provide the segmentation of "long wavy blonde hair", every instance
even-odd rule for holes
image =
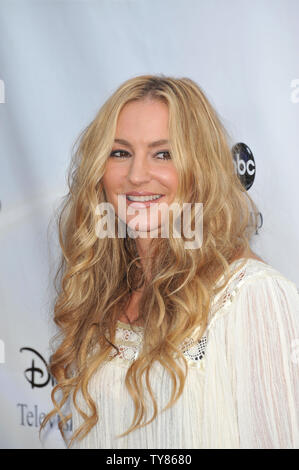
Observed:
[[[55,279],[58,285],[54,308],[54,319],[59,332],[55,339],[58,343],[50,359],[49,370],[57,383],[51,394],[54,409],[44,418],[41,430],[52,416],[59,414],[59,428],[66,443],[64,427],[71,418],[71,414],[64,415],[62,409],[71,397],[75,407],[84,419],[83,423],[73,434],[68,443],[70,447],[75,439],[82,440],[101,417],[101,403],[95,404],[88,388],[90,379],[117,346],[114,345],[117,322],[128,303],[135,282],[135,287],[145,280],[134,238],[98,238],[95,229],[98,219],[96,208],[100,202],[106,202],[102,181],[106,162],[112,150],[119,113],[125,104],[133,100],[156,99],[168,104],[170,153],[179,176],[177,200],[192,203],[203,202],[203,242],[199,249],[185,249],[183,236],[152,239],[152,261],[149,281],[145,283],[139,305],[139,319],[144,326],[144,340],[140,354],[127,370],[125,384],[134,402],[135,414],[131,426],[122,436],[153,421],[158,414],[158,406],[148,377],[153,362],[157,361],[171,373],[173,388],[171,398],[166,408],[171,407],[182,394],[188,369],[180,344],[198,328],[198,341],[207,327],[211,300],[230,279],[229,264],[250,249],[249,241],[257,229],[258,210],[237,176],[233,162],[230,139],[216,112],[198,85],[192,79],[150,75],[136,76],[122,84],[104,104],[89,126],[81,133],[76,143],[68,175],[69,192],[65,198],[57,220],[62,255]],[[155,414],[146,422],[146,405],[142,380],[144,376]],[[91,413],[85,413],[75,400],[79,391],[82,395]],[[215,282],[222,274],[224,281],[216,287]],[[174,356],[181,357],[183,362],[175,361]],[[54,397],[60,392],[60,401]]]

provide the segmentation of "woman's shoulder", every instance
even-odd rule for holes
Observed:
[[[274,290],[294,291],[298,294],[297,288],[294,282],[289,279],[278,270],[260,258],[249,257],[251,258],[239,258],[230,264],[230,278],[226,285],[215,296],[212,301],[209,317],[209,329],[216,320],[229,311],[235,298],[240,291],[255,286],[254,291],[261,290],[266,292],[266,285]],[[224,279],[224,275],[217,281],[216,285],[220,285]]]
[[[263,278],[279,278],[295,286],[294,282],[286,277],[285,275],[273,266],[260,258],[260,257],[244,257],[234,260],[229,266],[229,270],[230,278],[228,282],[226,288],[231,289],[237,286],[241,286],[242,284],[250,282],[252,280]],[[224,278],[223,274],[219,280],[217,281],[216,285],[219,285]]]
[[[248,282],[252,280],[264,278],[271,279],[280,279],[291,285],[296,287],[294,282],[283,274],[282,272],[270,264],[262,260],[253,258],[248,258],[244,266],[243,275],[244,279]]]

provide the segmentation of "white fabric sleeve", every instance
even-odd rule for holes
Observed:
[[[225,351],[235,405],[240,448],[282,449],[293,448],[299,448],[299,295],[295,284],[282,276],[255,276],[241,286],[231,305],[231,310],[224,316],[222,325],[225,329]]]

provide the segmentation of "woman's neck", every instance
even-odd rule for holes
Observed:
[[[152,240],[153,239],[147,238],[137,238],[136,241],[136,245],[138,253],[139,257],[140,255],[142,266],[145,273],[149,267],[151,258],[150,253],[150,248]]]

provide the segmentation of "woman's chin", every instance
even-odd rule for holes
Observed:
[[[140,238],[156,238],[159,236],[160,230],[160,226],[154,225],[143,225],[136,227],[129,224],[128,225],[128,232],[138,236]]]

